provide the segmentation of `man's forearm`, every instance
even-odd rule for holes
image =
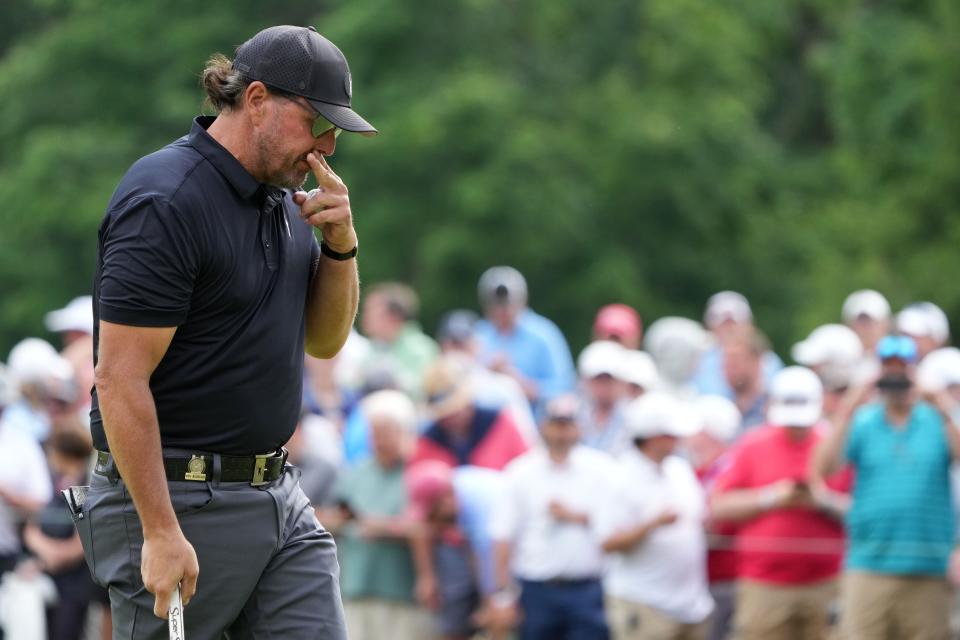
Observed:
[[[318,267],[311,281],[306,313],[305,351],[312,356],[320,358],[330,358],[336,355],[347,339],[357,313],[359,297],[359,281],[356,259],[340,261],[321,255]]]
[[[739,489],[713,495],[710,501],[710,515],[712,520],[731,522],[741,522],[755,518],[774,506],[776,499],[769,491],[771,487],[757,489]]]
[[[104,428],[112,455],[139,514],[145,538],[179,527],[170,499],[163,464],[158,422],[154,401],[147,381],[98,377],[96,383],[100,409],[103,417]]]

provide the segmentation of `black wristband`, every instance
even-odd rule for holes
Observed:
[[[327,244],[321,242],[320,247],[321,254],[337,261],[345,261],[356,257],[358,253],[358,245],[355,245],[350,251],[343,253],[337,252],[329,248]]]

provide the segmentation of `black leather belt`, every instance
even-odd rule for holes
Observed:
[[[185,481],[208,482],[214,479],[217,465],[219,465],[219,482],[246,482],[253,486],[264,485],[281,477],[288,454],[285,449],[280,449],[274,453],[254,456],[232,456],[201,453],[163,457],[163,464],[168,481]],[[119,478],[119,473],[109,452],[98,451],[95,473],[108,477]]]

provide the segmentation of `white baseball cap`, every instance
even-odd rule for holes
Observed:
[[[722,291],[711,296],[708,300],[704,317],[704,324],[711,329],[721,324],[726,320],[732,320],[738,323],[752,321],[753,317],[752,310],[746,297],[739,293],[732,291]]]
[[[950,334],[948,318],[941,308],[930,302],[919,302],[907,306],[897,314],[896,325],[899,332],[914,336],[924,336],[932,338],[940,344],[945,344],[949,339]]]
[[[700,429],[693,411],[669,394],[659,391],[651,391],[627,404],[624,414],[624,424],[629,435],[633,438],[649,438],[661,435],[666,435],[680,438],[692,435]]]
[[[783,369],[775,376],[771,384],[769,403],[767,415],[769,423],[777,426],[792,427],[811,427],[821,419],[823,404],[823,386],[816,374],[806,367],[792,366]]]
[[[921,361],[917,368],[917,385],[922,391],[933,392],[940,392],[950,386],[960,385],[960,349],[953,347],[947,347],[932,351]]]
[[[647,352],[636,350],[624,350],[621,373],[619,377],[626,382],[641,387],[647,392],[659,386],[659,376],[653,359]]]
[[[581,377],[585,379],[591,379],[606,374],[618,379],[622,376],[625,350],[620,344],[612,341],[601,340],[593,342],[582,351],[578,358],[578,370]]]
[[[742,422],[742,415],[735,403],[725,397],[716,395],[704,395],[696,398],[693,402],[693,407],[700,421],[700,428],[710,436],[723,443],[730,443],[735,440],[740,430]]]
[[[791,351],[792,356],[795,361],[806,366],[815,366],[827,364],[854,364],[863,357],[863,348],[862,343],[856,333],[846,325],[836,324],[827,324],[816,328],[806,339],[794,345]]]
[[[886,298],[877,291],[869,289],[863,289],[851,293],[844,302],[842,308],[842,317],[845,323],[851,323],[861,316],[866,316],[874,320],[888,320],[891,315],[891,308]]]
[[[92,334],[94,322],[91,296],[81,296],[74,299],[63,308],[45,314],[45,324],[48,330],[55,333],[74,331]]]
[[[61,380],[70,380],[73,375],[73,369],[69,362],[59,355],[55,349],[47,342],[39,338],[27,338],[16,344],[10,352],[7,363],[9,376],[15,386],[32,383],[43,382],[52,377]]]

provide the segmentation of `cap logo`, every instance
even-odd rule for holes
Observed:
[[[352,81],[350,72],[348,71],[345,77],[345,88],[348,99],[352,99]]]

